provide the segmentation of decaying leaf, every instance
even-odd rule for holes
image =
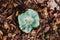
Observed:
[[[4,28],[6,29],[10,29],[10,27],[8,23],[9,22],[4,22]]]

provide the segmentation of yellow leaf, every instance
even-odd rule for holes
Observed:
[[[18,16],[18,12],[20,11],[17,11],[16,14],[16,16]]]

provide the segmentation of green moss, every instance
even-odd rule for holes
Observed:
[[[46,39],[48,39],[49,34],[47,33],[45,36]]]

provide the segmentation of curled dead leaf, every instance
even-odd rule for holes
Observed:
[[[8,22],[5,21],[4,24],[4,28],[6,29],[10,29],[10,27],[8,23]]]

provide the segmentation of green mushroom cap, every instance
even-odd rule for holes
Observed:
[[[20,15],[18,15],[19,28],[24,32],[26,33],[30,33],[32,29],[38,27],[39,25],[39,17],[37,12],[32,9],[28,9],[28,10]]]

